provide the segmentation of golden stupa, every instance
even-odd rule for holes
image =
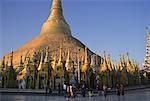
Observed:
[[[41,52],[41,50],[46,50],[46,47],[49,47],[50,53],[52,58],[54,58],[54,52],[57,58],[59,55],[59,50],[61,46],[62,50],[62,55],[63,60],[66,60],[68,49],[71,50],[70,55],[71,59],[74,61],[76,61],[77,54],[79,54],[80,58],[84,58],[84,53],[85,45],[82,43],[77,39],[72,36],[69,24],[66,21],[63,15],[62,3],[61,0],[53,0],[52,3],[50,14],[48,18],[44,23],[42,27],[39,35],[31,40],[21,47],[15,51],[13,53],[13,65],[16,67],[18,67],[20,62],[20,58],[22,55],[22,60],[25,61],[26,57],[29,57],[31,59],[35,53]],[[5,62],[8,62],[9,60],[10,54],[7,54],[5,57]],[[88,55],[91,55],[95,53],[91,52],[88,48]]]

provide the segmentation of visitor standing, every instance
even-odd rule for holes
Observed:
[[[69,88],[70,92],[70,96],[73,97],[74,97],[73,88],[71,83],[70,86],[70,90]]]
[[[67,93],[66,97],[68,97],[69,99],[70,95],[70,86],[68,84],[67,89]]]
[[[48,91],[48,87],[49,86],[45,85],[45,92],[47,95]]]
[[[86,88],[84,83],[82,86],[82,94],[84,98],[86,93]]]
[[[116,93],[119,97],[120,95],[120,85],[118,83],[116,86]]]
[[[58,87],[58,92],[60,95],[61,90],[61,86],[59,82]]]
[[[120,86],[120,94],[123,95],[124,95],[124,87],[122,83]]]
[[[67,91],[67,86],[64,82],[63,88],[64,92],[64,96],[66,97]]]
[[[105,85],[103,85],[103,94],[106,99],[107,93],[107,86]]]

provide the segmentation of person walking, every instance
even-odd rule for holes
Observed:
[[[47,95],[48,91],[48,86],[47,85],[43,86],[45,87],[45,92]]]
[[[107,86],[105,85],[103,85],[103,94],[106,99],[107,93]]]
[[[118,83],[116,86],[116,92],[117,96],[120,96],[120,85]]]
[[[84,98],[86,93],[86,88],[84,83],[82,86],[82,94]]]
[[[61,90],[61,86],[59,82],[58,87],[58,92],[60,95]]]
[[[63,88],[64,92],[64,96],[66,97],[67,93],[67,86],[64,82]]]
[[[68,84],[67,89],[67,93],[66,97],[68,97],[69,98],[71,94],[70,93],[70,86]]]
[[[122,83],[120,86],[120,94],[123,95],[124,95],[124,87]]]
[[[69,88],[70,92],[70,96],[73,97],[74,97],[73,88],[72,84],[70,84],[70,90]]]

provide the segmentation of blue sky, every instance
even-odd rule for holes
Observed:
[[[145,55],[146,41],[146,35],[145,30],[146,26],[150,26],[150,0],[62,0],[63,4],[63,9],[65,18],[71,27],[72,35],[77,38],[86,45],[93,51],[101,55],[104,51],[111,54],[111,58],[118,60],[119,58],[119,54],[129,52],[130,57],[136,60],[142,64]],[[50,0],[0,0],[0,58],[13,50],[15,50],[39,34],[42,25],[47,18],[50,12]]]

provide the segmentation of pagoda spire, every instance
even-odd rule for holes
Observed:
[[[116,71],[116,67],[115,60],[112,60],[112,71]]]
[[[51,11],[50,15],[48,19],[49,20],[56,18],[64,18],[63,15],[62,5],[61,0],[52,0],[52,4]]]
[[[13,50],[10,55],[10,59],[9,66],[12,67],[13,65]]]
[[[69,24],[68,24],[64,18],[63,13],[62,4],[61,0],[52,0],[52,4],[50,14],[47,20],[43,25],[40,33],[41,35],[44,34],[55,34],[53,35],[57,34],[62,35],[67,35],[71,36],[71,32]]]
[[[54,51],[53,57],[52,68],[55,69],[57,68],[55,68],[56,66],[56,60],[57,62],[56,57],[56,53]]]
[[[104,51],[103,55],[103,59],[101,64],[100,67],[100,72],[104,72],[108,70],[108,66],[106,58],[105,51]]]
[[[70,69],[71,71],[71,65],[70,54],[70,50],[68,48],[68,53],[65,66],[67,71],[68,70]]]
[[[63,65],[62,62],[62,47],[60,47],[59,52],[59,59],[57,65],[58,66],[62,66]]]
[[[144,62],[144,69],[145,71],[150,73],[150,30],[149,32],[148,27],[146,31],[147,35],[147,39],[146,50],[146,54]]]
[[[85,52],[84,56],[85,54],[84,59],[84,63],[82,68],[82,72],[86,72],[88,68],[88,51],[86,46],[85,48]]]
[[[126,63],[127,71],[129,72],[130,71],[130,67],[131,63],[129,59],[129,53],[127,51],[126,56]]]
[[[4,56],[0,64],[0,72],[2,72],[5,67],[5,56]]]
[[[3,69],[5,66],[5,57],[4,55],[2,62]]]
[[[88,56],[87,47],[85,47],[85,64],[89,63],[88,62]]]
[[[49,63],[50,59],[49,58],[49,47],[46,47],[46,53],[44,61],[45,63]]]
[[[127,51],[126,56],[126,64],[127,72],[131,72],[132,71],[132,67],[131,62],[129,58],[129,53]]]
[[[125,63],[124,59],[124,55],[123,52],[120,56],[120,65],[119,63],[120,67],[119,69],[121,70],[125,69]]]
[[[21,67],[17,69],[20,69],[22,70],[23,68],[23,64],[22,55],[20,58],[20,66],[18,67]]]
[[[39,66],[38,67],[38,71],[42,69],[43,63],[44,54],[42,50],[41,55],[41,57]]]
[[[112,70],[112,66],[110,56],[110,54],[108,54],[108,60],[107,58],[108,68],[111,72]]]

